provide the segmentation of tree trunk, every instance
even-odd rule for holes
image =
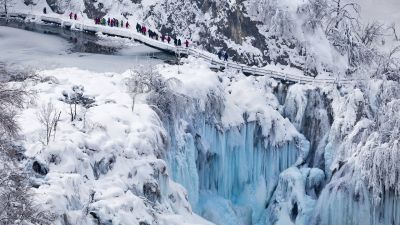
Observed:
[[[340,10],[340,4],[341,0],[338,0],[337,4],[337,8],[336,11],[337,15],[336,18],[337,16],[336,21],[335,28],[338,28],[339,24],[339,20]]]
[[[77,113],[76,112],[77,104],[75,104],[74,107],[74,121],[76,118]]]
[[[71,122],[73,122],[74,118],[72,108],[72,104],[70,104],[70,112],[71,118]]]

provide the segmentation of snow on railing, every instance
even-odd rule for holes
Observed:
[[[250,67],[248,65],[230,62],[224,62],[218,59],[210,53],[207,54],[203,51],[192,47],[186,48],[187,47],[176,46],[150,38],[130,29],[129,29],[92,24],[84,24],[74,20],[67,19],[63,19],[59,17],[54,17],[47,15],[34,15],[22,13],[9,13],[8,17],[17,17],[24,18],[31,17],[44,22],[48,22],[58,24],[64,27],[72,27],[70,28],[89,32],[100,33],[128,38],[141,42],[151,47],[180,55],[190,55],[204,60],[210,63],[211,68],[212,67],[216,66],[220,68],[231,68],[239,70],[245,73],[261,76],[267,76],[276,79],[305,84],[307,83],[318,84],[349,84],[360,79],[340,79],[331,77],[321,78],[316,78],[307,76],[297,75],[270,70],[262,68]],[[5,16],[1,14],[0,16]]]

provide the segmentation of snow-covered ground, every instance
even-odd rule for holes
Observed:
[[[170,180],[164,160],[156,158],[156,150],[162,149],[165,131],[155,112],[142,100],[137,99],[134,112],[131,111],[131,98],[127,92],[125,82],[130,73],[97,73],[75,68],[62,68],[52,70],[43,70],[38,73],[45,81],[31,83],[28,87],[37,92],[35,102],[28,106],[19,118],[24,139],[22,143],[27,150],[25,154],[28,158],[26,165],[29,169],[35,160],[49,170],[45,176],[37,175],[33,182],[39,187],[34,190],[38,204],[42,204],[71,224],[96,224],[96,216],[104,223],[111,220],[113,224],[138,224],[142,222],[148,224],[158,223],[167,225],[172,224],[210,224],[193,213],[186,197],[186,191],[179,185]],[[64,92],[72,89],[76,85],[83,86],[85,95],[95,98],[94,106],[88,109],[78,106],[78,119],[72,123],[69,114],[69,105],[61,101]],[[61,112],[57,132],[48,146],[44,145],[44,127],[39,123],[38,116],[42,106],[50,103]]]

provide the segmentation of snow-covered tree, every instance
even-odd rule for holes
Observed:
[[[50,101],[47,105],[45,104],[41,106],[40,111],[39,111],[37,116],[39,121],[43,127],[45,131],[45,141],[46,145],[48,145],[52,136],[55,138],[58,123],[60,119],[61,111],[59,111]]]
[[[131,70],[130,72],[130,76],[127,80],[126,84],[128,89],[128,91],[132,99],[132,104],[131,109],[133,113],[134,110],[135,102],[137,95],[150,92],[152,88],[151,81],[153,78],[151,77],[156,75],[153,68],[150,68],[146,69],[142,68],[138,70]]]
[[[19,153],[12,141],[18,136],[19,128],[15,118],[17,110],[23,108],[26,97],[30,94],[22,85],[14,86],[4,82],[0,84],[0,172],[0,225],[19,224],[33,224],[37,225],[41,224],[45,225],[51,223],[51,217],[50,213],[43,211],[32,202],[32,195],[30,194],[29,179],[27,175],[18,164],[18,155]]]
[[[31,224],[38,225],[45,225],[50,224],[53,218],[52,214],[46,211],[42,210],[34,204],[29,186],[29,178],[27,174],[23,172],[21,168],[18,167],[14,161],[15,159],[12,155],[4,156],[0,159],[4,162],[0,165],[0,225],[8,225],[12,224],[21,225]],[[7,151],[11,154],[13,150],[4,146],[8,143],[2,143],[1,150],[3,152]]]
[[[92,107],[95,101],[94,98],[85,95],[84,92],[84,87],[80,85],[75,85],[69,90],[63,91],[62,96],[63,94],[63,98],[61,99],[60,100],[68,104],[69,104],[70,110],[69,115],[70,113],[71,118],[71,122],[75,121],[77,118],[77,107],[80,106],[85,107],[83,108],[88,108]]]
[[[8,14],[10,7],[12,7],[15,3],[16,0],[0,0],[0,4],[2,8],[4,13]]]

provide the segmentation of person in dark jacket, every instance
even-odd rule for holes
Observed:
[[[218,52],[218,57],[220,61],[222,59],[222,55],[223,55],[222,49]]]
[[[171,39],[171,37],[169,35],[167,38],[168,45],[170,43]]]
[[[75,20],[77,20],[77,14],[75,14],[74,17]]]
[[[73,15],[72,11],[69,15],[70,19],[72,19]]]
[[[189,45],[189,41],[187,40],[185,40],[185,46],[188,47]]]
[[[43,14],[47,14],[47,8],[45,6],[43,9]]]
[[[164,42],[165,38],[165,37],[164,33],[161,37],[161,41]]]
[[[177,40],[178,39],[174,38],[174,45],[177,46],[178,42],[177,44]]]
[[[182,39],[178,39],[177,44],[179,46],[181,46],[182,45],[181,40]]]
[[[227,52],[225,52],[224,57],[224,61],[228,61],[229,56]]]
[[[128,20],[126,23],[126,28],[128,29],[130,26]]]

